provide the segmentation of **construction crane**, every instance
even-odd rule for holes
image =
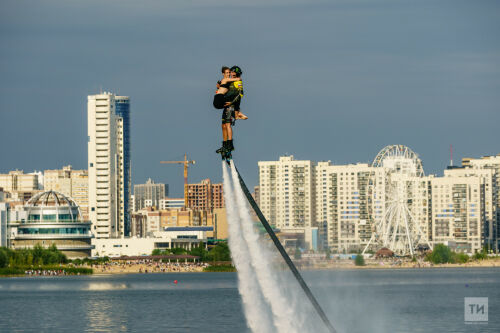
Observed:
[[[162,161],[159,163],[166,164],[183,164],[184,166],[184,197],[185,207],[187,210],[188,206],[188,168],[189,164],[195,164],[194,160],[189,161],[187,158],[187,154],[186,153],[184,157],[184,161]]]

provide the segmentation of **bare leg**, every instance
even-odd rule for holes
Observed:
[[[233,135],[232,128],[230,123],[225,123],[227,124],[223,124],[223,129],[225,126],[226,136],[224,140],[224,141],[228,140],[232,140],[233,139]]]
[[[239,119],[244,120],[248,119],[248,116],[244,115],[241,111],[235,111],[235,119]]]
[[[222,133],[223,141],[227,141],[228,140],[228,136],[227,127],[225,125],[227,124],[222,124]],[[231,134],[232,136],[232,133]]]

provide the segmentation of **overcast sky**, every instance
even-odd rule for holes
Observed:
[[[242,109],[251,119],[238,122],[235,128],[235,161],[250,187],[258,184],[257,161],[275,160],[285,153],[293,154],[296,159],[329,160],[337,164],[371,162],[379,150],[390,143],[407,145],[422,157],[425,173],[441,173],[449,162],[449,145],[453,143],[456,164],[461,157],[500,154],[500,1],[383,0],[281,1],[260,0],[242,1],[195,0],[143,1],[128,0],[86,1],[55,0],[35,1],[1,0],[0,10],[0,173],[22,168],[25,172],[59,168],[70,163],[75,168],[87,168],[87,95],[98,93],[100,89],[131,97],[132,182],[143,183],[149,177],[158,182],[168,183],[174,196],[182,196],[182,167],[174,165],[160,165],[160,160],[181,160],[185,152],[198,163],[190,169],[190,183],[206,178],[221,182],[220,157],[213,152],[220,146],[220,111],[213,108],[212,100],[221,65],[242,66],[245,90]]]

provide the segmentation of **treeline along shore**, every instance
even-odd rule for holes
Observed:
[[[60,251],[54,245],[48,248],[44,248],[40,245],[36,245],[31,249],[18,249],[14,250],[4,247],[0,247],[0,276],[20,276],[24,275],[33,276],[51,276],[70,275],[93,274],[92,268],[86,267],[77,267]]]
[[[383,248],[385,255],[380,256],[372,253],[365,256],[361,254],[353,255],[328,255],[328,259],[304,260],[297,254],[294,259],[297,266],[301,269],[386,269],[430,268],[473,267],[500,267],[500,256],[490,253],[489,249],[485,248],[480,252],[470,255],[464,253],[452,251],[449,247],[443,244],[436,244],[432,251],[421,252],[412,256],[401,257],[397,256],[391,251]]]
[[[170,250],[156,250],[149,256],[124,257],[114,258],[105,257],[76,259],[70,260],[60,251],[54,245],[48,248],[44,248],[40,245],[36,245],[31,249],[18,249],[14,250],[0,246],[0,276],[50,276],[94,274],[158,273],[187,272],[223,272],[236,271],[231,262],[229,249],[226,242],[220,242],[207,250],[202,244],[188,251],[181,248],[174,248]]]
[[[31,249],[20,249],[16,250],[0,247],[0,276],[57,276],[91,274],[172,273],[205,272],[235,272],[236,270],[231,261],[231,256],[229,248],[225,242],[220,242],[208,249],[202,244],[188,251],[181,248],[175,248],[168,250],[154,250],[152,254],[148,256],[123,257],[113,258],[106,257],[78,259],[70,260],[54,246],[47,248],[37,245]],[[292,257],[297,267],[302,270],[372,269],[414,269],[460,267],[500,267],[500,256],[488,255],[486,250],[471,256],[451,251],[447,246],[438,243],[433,250],[421,255],[410,257],[381,257],[357,255],[329,255],[319,259],[303,258],[297,253]]]
[[[167,273],[178,272],[182,273],[195,272],[235,272],[234,266],[232,265],[230,251],[226,242],[219,242],[207,249],[202,243],[190,250],[179,248],[164,250],[155,249],[150,256],[139,256],[129,257],[107,258],[98,262],[85,260],[81,262],[91,266],[95,274],[105,274],[150,273]]]

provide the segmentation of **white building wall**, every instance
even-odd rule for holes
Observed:
[[[39,181],[37,173],[29,174],[24,174],[24,172],[19,170],[11,171],[7,174],[0,174],[0,187],[6,192],[12,192],[17,191],[24,192],[35,191],[39,189]]]
[[[475,159],[467,158],[462,160],[462,165],[474,169],[488,169],[493,170],[493,177],[491,185],[492,205],[492,231],[491,242],[492,248],[496,253],[500,252],[500,154],[493,156],[486,156]]]
[[[490,169],[466,169],[457,169],[445,170],[444,177],[432,179],[432,238],[434,244],[455,241],[466,252],[474,253],[481,250],[485,243],[491,243],[493,239],[493,227],[497,217],[493,213],[493,207],[492,203],[493,197],[492,184],[494,171]]]
[[[183,208],[185,204],[185,203],[184,199],[180,198],[165,198],[160,200],[159,199],[159,204],[160,210],[165,210],[175,208]]]
[[[116,164],[116,173],[115,177],[116,181],[117,201],[117,215],[118,231],[117,233],[119,237],[123,237],[125,228],[125,215],[124,204],[125,200],[124,183],[125,179],[124,168],[124,149],[123,120],[120,116],[116,116],[116,143],[117,147]]]
[[[277,161],[262,161],[258,163],[259,171],[260,201],[263,213],[272,225],[273,223],[277,228],[293,229],[302,229],[316,226],[315,211],[314,180],[314,166],[313,162],[304,160],[295,160],[293,156],[283,156]]]
[[[115,115],[115,96],[109,92],[101,94],[88,96],[88,134],[89,140],[88,144],[89,190],[89,217],[93,224],[93,231],[97,238],[108,238],[119,237],[123,235],[123,220],[124,216],[123,203],[123,184],[120,172],[122,168],[120,162],[123,158],[123,142],[119,123],[121,118]]]
[[[193,231],[185,231],[160,231],[154,232],[153,237],[143,238],[135,238],[97,239],[92,239],[92,243],[95,247],[92,251],[92,256],[98,256],[102,257],[107,256],[111,257],[128,256],[151,255],[154,249],[159,247],[164,248],[163,245],[168,244],[168,249],[179,245],[181,241],[184,247],[188,249],[198,245],[200,241],[205,242],[207,241],[206,231],[192,230]],[[189,236],[194,237],[191,239],[179,238]],[[158,246],[160,244],[163,246]]]
[[[319,162],[316,168],[316,214],[319,222],[326,223],[326,237],[328,247],[335,251],[344,252],[354,251],[366,245],[370,239],[374,221],[383,217],[385,202],[385,169],[372,167],[366,164],[332,165],[328,162]]]
[[[150,255],[154,249],[155,239],[151,238],[117,238],[113,239],[93,239],[92,243],[95,247],[92,251],[92,256],[95,257],[97,256],[102,257],[107,256],[112,257],[127,256]]]
[[[9,206],[8,203],[1,203],[0,201],[0,247],[6,247],[8,246],[7,241],[7,234],[8,210]]]

